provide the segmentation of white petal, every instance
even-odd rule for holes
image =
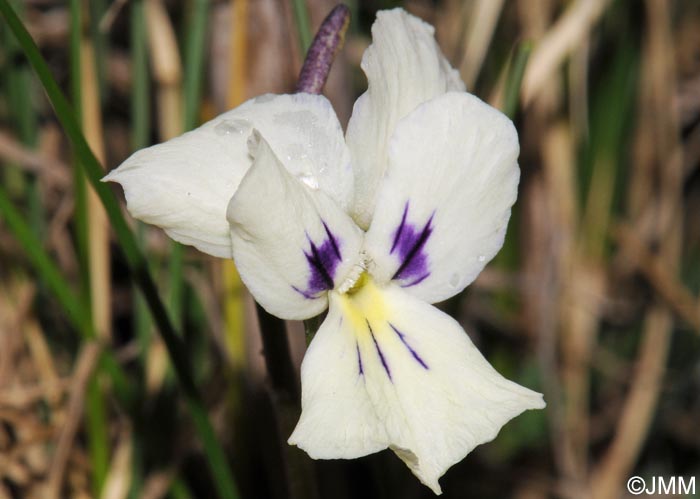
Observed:
[[[329,313],[311,343],[304,357],[301,368],[302,390],[302,413],[299,421],[289,440],[289,444],[296,445],[305,451],[314,459],[353,459],[386,449],[390,443],[385,429],[378,417],[367,392],[365,380],[361,372],[364,368],[359,352],[358,338],[352,321],[345,317],[341,295],[331,292]]]
[[[305,94],[289,95],[266,95],[251,100],[192,131],[167,142],[138,151],[104,179],[119,182],[123,186],[129,212],[137,219],[162,227],[173,239],[219,257],[231,257],[229,227],[226,218],[226,207],[252,162],[246,143],[254,127],[264,133],[274,151],[285,160],[285,167],[304,182],[327,192],[347,209],[352,197],[352,174],[341,128],[330,104],[324,97]]]
[[[316,458],[347,458],[360,456],[388,446],[406,463],[414,474],[437,494],[441,492],[438,480],[449,467],[463,459],[475,446],[493,439],[505,423],[525,410],[545,407],[541,395],[503,378],[482,356],[456,321],[435,308],[410,295],[394,284],[380,288],[370,279],[353,294],[331,293],[330,313],[306,354],[302,366],[302,416],[290,440]]]
[[[353,206],[353,217],[363,229],[367,228],[374,212],[377,188],[386,168],[387,162],[386,148],[398,121],[422,103],[448,91],[464,91],[464,85],[456,71],[452,69],[440,50],[433,36],[435,28],[400,9],[378,12],[372,28],[373,42],[364,54],[361,66],[368,78],[368,89],[355,104],[346,135],[355,173],[355,200]]]
[[[251,147],[255,160],[228,206],[227,216],[230,226],[234,260],[244,282],[255,298],[268,312],[285,319],[305,319],[318,314],[327,307],[327,291],[339,285],[357,262],[362,242],[362,233],[346,213],[323,191],[311,189],[289,173],[282,165],[266,141],[255,130]]]
[[[471,283],[502,246],[511,208],[517,196],[519,173],[517,162],[519,151],[517,133],[511,121],[504,115],[472,95],[464,93],[448,93],[421,106],[399,123],[389,148],[389,166],[379,194],[376,213],[366,239],[366,250],[374,262],[372,273],[382,282],[393,279],[415,296],[431,303],[446,299],[462,290]]]

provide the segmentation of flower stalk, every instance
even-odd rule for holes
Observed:
[[[347,6],[340,4],[330,12],[321,25],[308,51],[298,79],[296,91],[314,94],[320,94],[327,79],[336,54],[342,49],[350,19],[350,11]]]

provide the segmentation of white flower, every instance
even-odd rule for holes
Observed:
[[[541,395],[503,378],[486,361],[457,322],[430,304],[453,296],[470,284],[502,245],[519,179],[517,133],[507,117],[464,91],[464,85],[439,51],[430,26],[400,9],[379,13],[372,29],[373,41],[361,61],[370,87],[356,102],[345,138],[329,102],[322,96],[302,94],[259,97],[174,140],[137,152],[107,178],[123,184],[131,215],[164,228],[172,238],[216,256],[233,257],[244,282],[264,309],[283,319],[307,319],[328,309],[328,315],[308,349],[302,365],[302,416],[289,440],[315,458],[356,458],[390,447],[423,483],[439,494],[438,478],[479,444],[492,440],[505,423],[525,410],[545,407]]]

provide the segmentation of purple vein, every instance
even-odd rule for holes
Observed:
[[[401,265],[391,279],[395,279],[400,276],[403,271],[410,265],[413,259],[417,256],[431,234],[433,229],[431,225],[434,216],[434,212],[424,226],[419,237],[409,251],[403,261]]]
[[[405,284],[401,284],[401,287],[409,287],[414,286],[418,284],[430,276],[430,275],[429,271],[410,282]]]
[[[374,335],[370,324],[368,320],[366,320],[369,332],[370,332],[373,341],[379,357],[384,369],[386,372],[391,382],[393,382],[390,370],[382,351],[379,346],[377,341]]]
[[[326,233],[336,256],[340,261],[341,257],[341,256],[339,248],[337,241],[335,237],[329,229],[325,221],[322,221],[323,226]]]
[[[326,285],[328,289],[332,289],[334,285],[333,281],[324,264],[319,253],[316,245],[310,240],[311,250],[312,255],[306,254],[307,261],[317,269],[322,279]]]
[[[409,345],[406,339],[404,334],[397,329],[393,324],[389,323],[389,326],[395,331],[402,342],[410,352],[414,358],[424,369],[429,370],[428,366],[415,350]]]
[[[396,232],[390,252],[391,255],[396,248],[399,241],[405,225],[408,210],[409,206],[409,202],[406,202],[405,207],[403,213],[401,222]]]
[[[359,375],[363,375],[364,372],[363,367],[362,359],[359,347],[359,345],[356,341],[356,350],[357,354],[359,371]]]

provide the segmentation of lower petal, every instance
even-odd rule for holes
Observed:
[[[383,425],[377,415],[367,392],[364,371],[368,359],[363,359],[360,353],[358,340],[351,321],[344,314],[343,309],[338,302],[338,296],[333,292],[329,312],[306,352],[301,368],[302,386],[302,413],[299,421],[289,440],[290,444],[300,447],[315,459],[357,458],[385,449],[390,443]]]
[[[442,493],[438,481],[449,467],[463,459],[477,445],[492,440],[504,424],[527,409],[537,409],[545,406],[541,395],[504,378],[486,361],[457,322],[434,307],[410,295],[396,285],[379,287],[370,278],[352,294],[331,293],[329,315],[310,347],[302,366],[302,417],[290,440],[316,458],[355,458],[390,446],[417,477],[437,494]]]

